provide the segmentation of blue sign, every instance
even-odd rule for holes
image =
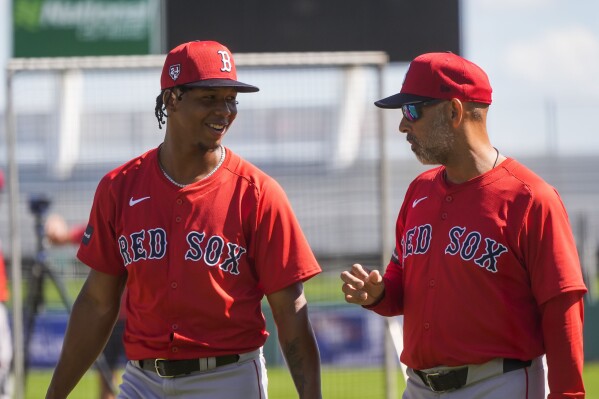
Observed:
[[[313,306],[310,311],[310,317],[318,343],[322,364],[344,366],[375,366],[382,364],[384,345],[381,344],[384,333],[384,318],[378,315],[358,307],[332,306]],[[34,328],[29,347],[29,368],[54,368],[59,357],[69,316],[66,312],[48,312],[38,315],[35,319]],[[276,336],[276,328],[271,334],[271,339]],[[279,351],[276,345],[275,350]]]

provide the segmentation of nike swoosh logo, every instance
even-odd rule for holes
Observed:
[[[137,199],[134,200],[134,199],[132,196],[129,201],[129,206],[133,206],[145,200],[150,198],[150,196],[146,196],[148,197],[144,197]]]
[[[416,205],[422,201],[428,198],[427,196],[420,198],[413,201],[412,206],[413,208],[417,206]]]

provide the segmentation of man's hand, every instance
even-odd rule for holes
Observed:
[[[342,291],[344,292],[346,302],[366,306],[371,305],[379,301],[384,293],[385,289],[382,277],[378,270],[370,271],[364,268],[359,264],[354,264],[350,271],[343,271],[340,276],[343,282]]]
[[[46,220],[45,227],[45,232],[46,236],[50,242],[54,245],[64,245],[70,243],[69,229],[65,220],[62,216],[55,214],[50,214]]]

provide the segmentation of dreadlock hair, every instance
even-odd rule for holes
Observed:
[[[166,105],[163,100],[165,91],[168,91],[174,93],[178,90],[177,100],[182,101],[182,95],[186,92],[192,88],[185,86],[175,86],[175,87],[162,90],[156,99],[155,114],[158,121],[159,129],[162,129],[162,125],[166,123],[164,119],[168,117],[166,113]]]

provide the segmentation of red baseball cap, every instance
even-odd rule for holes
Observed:
[[[487,75],[479,66],[451,52],[443,52],[441,53],[428,53],[418,56],[411,62],[405,77],[400,93],[394,95],[375,102],[376,107],[391,109],[399,108],[406,104],[436,99],[450,100],[456,98],[464,102],[473,102],[491,104],[492,100],[492,89]]]
[[[228,48],[216,41],[192,41],[180,45],[171,50],[166,57],[161,76],[161,90],[177,86],[208,87],[233,87],[239,92],[257,92],[260,88],[237,81],[237,75],[234,60]]]

